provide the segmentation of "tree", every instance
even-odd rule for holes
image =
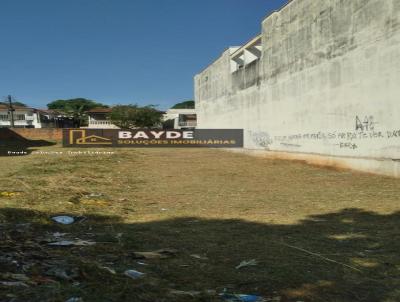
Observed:
[[[27,107],[27,105],[21,102],[17,101],[12,103],[12,104],[16,106],[25,107]]]
[[[109,117],[113,123],[121,128],[131,129],[136,128],[152,128],[160,125],[163,113],[157,110],[154,105],[149,105],[144,107],[140,107],[137,105],[118,105],[113,107],[111,113]]]
[[[189,101],[185,101],[180,103],[175,104],[171,109],[195,109],[195,102],[192,100],[187,100]]]
[[[76,99],[61,100],[57,100],[52,102],[47,105],[48,109],[59,110],[66,114],[74,119],[75,126],[80,127],[81,123],[86,120],[86,116],[85,112],[91,109],[96,108],[108,108],[108,106],[97,102],[92,100],[90,100],[83,98],[74,98]]]
[[[94,108],[108,108],[108,106],[97,102],[92,100],[90,100],[83,98],[74,98],[76,99],[61,100],[57,100],[52,102],[47,105],[48,109],[59,110],[60,110],[67,113],[69,112],[74,114],[75,115],[79,115],[84,112]]]
[[[21,102],[16,101],[14,102],[13,100],[12,104],[13,106],[26,107],[27,107],[27,105]],[[7,102],[0,102],[0,105],[4,105],[9,106],[9,103]]]

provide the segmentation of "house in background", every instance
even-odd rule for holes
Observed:
[[[108,115],[111,113],[112,109],[110,108],[95,108],[86,112],[86,113],[88,117],[88,125],[87,127],[83,127],[81,128],[96,129],[119,129],[119,127],[115,125],[109,120]]]
[[[42,128],[42,124],[40,118],[40,114],[37,109],[27,107],[19,106],[13,106],[14,111],[12,112],[14,121],[14,127],[19,128]],[[8,105],[0,104],[0,127],[11,127],[11,113]]]
[[[73,119],[69,117],[60,111],[43,109],[37,109],[28,107],[13,105],[14,112],[13,110],[14,127],[17,128],[73,128],[74,126]],[[12,121],[9,106],[4,104],[0,104],[0,128],[9,128],[12,126],[11,119]]]
[[[74,128],[74,120],[66,114],[58,110],[46,109],[38,109],[37,111],[39,115],[41,126],[41,128]]]
[[[15,128],[76,128],[73,117],[70,117],[58,110],[40,109],[18,106],[15,105],[13,115]],[[164,128],[169,129],[194,129],[197,125],[197,117],[195,109],[170,109],[166,112],[162,112],[164,117],[162,119]],[[88,125],[80,128],[93,129],[119,129],[108,117],[112,110],[111,108],[95,108],[86,112],[88,119]],[[0,127],[11,127],[11,117],[8,105],[0,104]]]
[[[170,109],[164,114],[163,119],[164,123],[164,127],[170,129],[192,129],[197,127],[197,120],[196,109]]]

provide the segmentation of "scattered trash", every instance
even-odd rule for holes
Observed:
[[[167,211],[167,209],[163,208],[162,207],[161,211]]]
[[[48,245],[53,246],[91,246],[96,244],[96,242],[90,241],[79,240],[73,241],[68,240],[64,240],[56,242],[48,243]]]
[[[83,299],[78,297],[73,297],[69,299],[64,302],[83,302]]]
[[[263,297],[254,295],[236,294],[232,294],[222,293],[224,294],[220,294],[221,297],[224,301],[229,302],[262,302],[266,300]]]
[[[9,287],[28,287],[30,286],[25,283],[20,281],[16,282],[2,281],[0,281],[0,285],[6,286]]]
[[[89,193],[91,194],[85,196],[92,198],[95,197],[97,197],[95,198],[102,197],[105,195],[103,193]]]
[[[237,266],[236,267],[237,270],[243,268],[243,267],[254,266],[258,265],[258,262],[254,259],[247,261],[243,261]]]
[[[150,265],[144,262],[139,261],[136,263],[143,266],[147,266]]]
[[[52,220],[58,223],[65,225],[69,225],[74,223],[75,221],[75,219],[73,217],[69,216],[54,216],[56,217],[52,217]]]
[[[116,274],[116,271],[114,269],[107,267],[103,266],[99,266],[99,268],[105,270],[110,273],[114,275]]]
[[[287,244],[283,242],[280,244],[289,248],[297,250],[313,256],[323,259],[326,261],[333,263],[335,263],[344,267],[346,267],[359,272],[362,272],[362,270],[344,263],[342,263],[332,259],[326,257],[321,254],[316,253],[312,251],[307,250],[300,247],[295,246]]]
[[[177,254],[177,250],[173,249],[162,249],[160,250],[159,250],[151,252],[132,252],[132,257],[133,255],[134,259],[163,259],[172,257],[176,255]]]
[[[124,272],[124,276],[125,275],[133,279],[139,279],[143,277],[144,277],[145,273],[142,273],[138,271],[134,270],[128,270]]]
[[[207,257],[196,254],[189,255],[192,257],[200,260],[208,260],[208,258]]]
[[[53,233],[53,237],[58,238],[66,236],[68,233],[63,233],[55,232],[57,233]]]

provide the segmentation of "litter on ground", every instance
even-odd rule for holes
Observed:
[[[67,240],[62,240],[64,241],[60,241],[48,243],[48,245],[53,246],[91,246],[96,244],[97,243],[92,241],[78,240],[73,241]]]
[[[124,272],[125,275],[133,279],[139,279],[145,276],[145,273],[140,272],[135,270],[128,270]]]
[[[224,302],[264,302],[265,300],[263,297],[255,295],[237,294],[230,294],[224,293],[220,295]]]
[[[255,266],[259,263],[254,259],[247,261],[242,261],[237,267],[236,265],[236,269],[239,269],[250,266]]]
[[[189,255],[193,258],[195,258],[201,260],[207,260],[209,259],[205,256],[202,256],[197,254],[196,254]]]
[[[52,217],[52,220],[58,223],[65,225],[69,225],[74,223],[75,221],[75,219],[73,217],[69,216],[54,216],[56,217]]]
[[[150,252],[132,252],[132,257],[135,259],[163,259],[172,257],[176,255],[178,251],[174,249],[163,249],[159,250]]]

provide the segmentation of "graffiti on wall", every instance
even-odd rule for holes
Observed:
[[[400,152],[400,129],[385,129],[379,121],[372,115],[361,117],[364,115],[354,115],[348,122],[348,126],[343,129],[324,130],[312,132],[295,133],[286,135],[270,135],[269,132],[261,131],[248,131],[247,135],[250,145],[259,149],[292,152],[308,152],[335,153],[337,149],[341,150],[339,154],[353,156],[374,154],[379,157],[382,154],[390,154],[390,152]],[[387,155],[394,158],[398,155]],[[368,153],[370,151],[376,153]],[[394,151],[387,151],[389,149]]]
[[[249,131],[250,136],[254,144],[258,147],[264,148],[268,150],[269,150],[269,147],[273,142],[269,134],[265,132],[255,132]]]
[[[278,142],[283,146],[293,146],[298,145],[302,141],[325,141],[327,142],[332,141],[332,145],[342,149],[356,150],[359,149],[359,145],[362,141],[371,140],[392,140],[400,138],[400,130],[381,130],[377,128],[378,123],[372,114],[363,118],[358,115],[355,118],[355,130],[345,131],[320,131],[312,133],[302,133],[280,136],[274,136],[272,141]]]
[[[371,131],[375,130],[375,126],[376,122],[374,120],[374,116],[366,116],[364,117],[366,118],[362,119],[358,116],[356,116],[356,131]]]
[[[385,132],[381,131],[375,131],[363,132],[351,131],[347,132],[339,131],[325,132],[321,131],[313,133],[309,133],[297,134],[285,136],[275,136],[273,140],[280,141],[286,141],[309,140],[334,140],[338,139],[348,141],[369,139],[384,138],[389,138],[400,137],[399,129],[395,131],[389,131]]]

